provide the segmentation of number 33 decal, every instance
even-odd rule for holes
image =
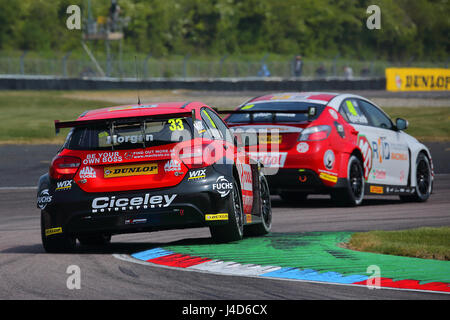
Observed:
[[[170,125],[169,129],[172,131],[179,131],[184,130],[184,127],[183,122],[181,118],[177,118],[179,119],[169,119],[168,122]]]

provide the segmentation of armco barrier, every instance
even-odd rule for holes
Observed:
[[[299,91],[338,90],[385,90],[386,86],[386,82],[385,78],[368,79],[319,79],[315,80],[288,78],[289,79],[273,78],[226,78],[204,79],[148,79],[144,80],[109,78],[93,78],[87,79],[65,78],[61,78],[49,76],[28,76],[0,75],[0,90],[83,90],[138,89],[176,89],[199,90],[224,91],[284,91],[288,90]]]

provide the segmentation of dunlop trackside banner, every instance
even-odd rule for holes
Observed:
[[[386,68],[386,90],[391,91],[433,91],[437,90],[441,91],[445,90],[449,90],[450,80],[450,69],[426,68]]]

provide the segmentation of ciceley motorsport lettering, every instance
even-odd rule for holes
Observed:
[[[177,196],[177,194],[167,195],[159,195],[151,196],[147,193],[142,197],[137,197],[129,198],[125,197],[116,199],[116,196],[106,197],[108,196],[95,198],[92,202],[92,213],[105,212],[132,210],[136,210],[141,209],[168,207],[173,201]]]

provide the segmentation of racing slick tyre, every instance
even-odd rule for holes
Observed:
[[[69,253],[75,250],[76,244],[76,238],[63,233],[47,236],[45,230],[48,229],[48,224],[47,214],[45,211],[41,211],[41,235],[42,243],[44,248],[47,253]]]
[[[109,244],[111,241],[111,235],[101,234],[98,235],[84,236],[77,237],[81,245],[86,246],[100,246]]]
[[[333,201],[340,205],[346,206],[350,206],[350,207],[359,205],[362,203],[364,196],[364,187],[365,183],[364,174],[363,168],[361,162],[357,157],[352,155],[349,160],[348,164],[346,186],[345,188],[334,190],[331,195]]]
[[[236,182],[237,181],[233,181],[233,187],[231,197],[232,197],[231,202],[232,205],[229,211],[228,223],[224,225],[218,226],[211,226],[210,230],[212,237],[215,242],[222,243],[240,240],[243,238],[243,230],[244,218],[242,200],[240,194],[239,188]]]
[[[280,193],[280,197],[281,197],[283,201],[290,203],[298,203],[306,201],[307,197],[307,195],[306,193],[287,191],[285,191]]]
[[[427,201],[432,191],[432,172],[430,162],[428,158],[422,153],[420,153],[417,158],[416,163],[416,186],[414,195],[400,196],[400,200],[407,202],[412,201],[419,202],[423,202]]]
[[[261,223],[249,225],[244,227],[244,234],[247,236],[259,236],[267,234],[270,231],[272,222],[272,211],[270,197],[270,193],[268,183],[264,175],[260,175],[260,205],[261,219],[262,219]]]

